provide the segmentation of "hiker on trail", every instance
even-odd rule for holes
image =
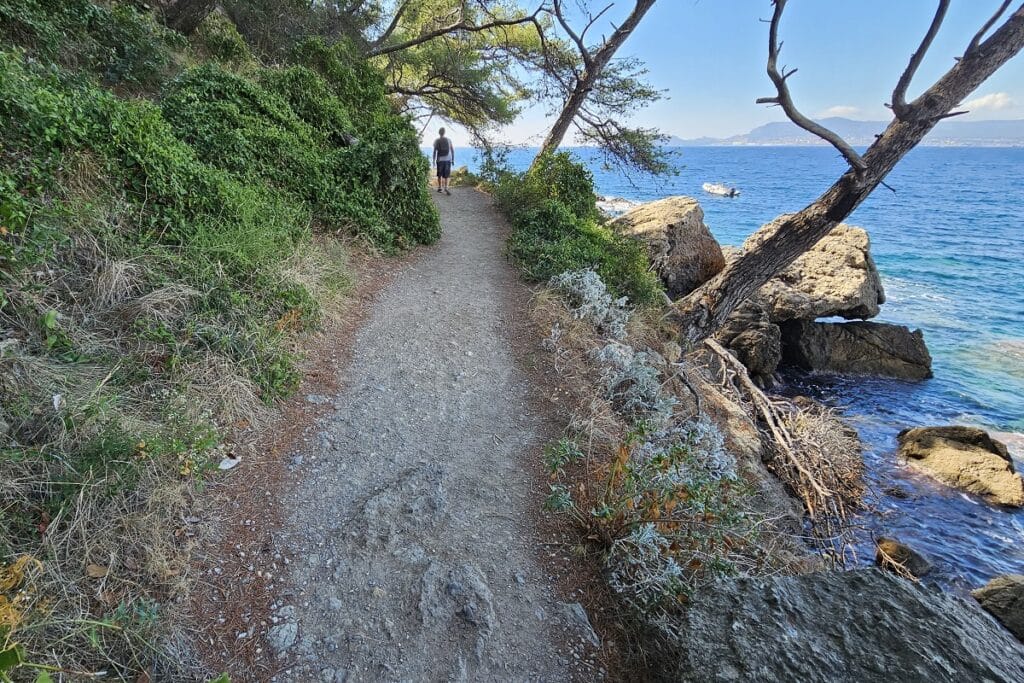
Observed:
[[[436,166],[437,172],[437,193],[443,192],[448,195],[452,195],[449,189],[449,179],[454,158],[454,147],[451,141],[445,135],[445,128],[439,129],[439,137],[433,142],[433,160]]]

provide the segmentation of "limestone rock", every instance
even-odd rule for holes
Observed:
[[[882,537],[876,541],[876,564],[884,569],[892,570],[899,574],[903,569],[916,577],[924,576],[931,570],[932,565],[925,557],[907,545],[894,539]]]
[[[683,196],[672,196],[633,208],[611,222],[612,228],[622,234],[638,239],[646,245],[652,265],[665,284],[668,295],[674,299],[684,296],[718,273],[725,265],[722,249],[703,221],[703,210],[695,199]]]
[[[872,681],[1024,681],[1024,646],[993,622],[973,601],[935,591],[874,568],[844,572],[820,572],[795,576],[761,577],[718,581],[696,591],[679,620],[680,642],[687,644],[684,652],[674,652],[663,668],[662,679],[676,681],[790,681],[838,683]]]
[[[761,295],[755,294],[737,307],[730,315],[726,322],[715,336],[718,341],[732,352],[747,369],[753,379],[764,387],[770,385],[782,357],[781,334],[778,325],[771,322],[767,305]]]
[[[876,316],[885,298],[880,276],[870,253],[870,240],[865,229],[840,223],[810,250],[802,255],[781,273],[767,283],[761,290],[769,306],[773,323],[799,319],[808,320],[836,316],[851,319],[866,319]],[[744,249],[748,249],[760,243],[775,231],[786,216],[782,216],[755,232],[744,244]]]
[[[903,326],[872,322],[824,323],[799,320],[781,324],[782,357],[785,364],[806,369],[840,373],[878,375],[911,380],[918,380],[932,377],[931,358],[920,330],[912,331]]]
[[[984,609],[994,616],[1012,633],[1020,640],[1024,642],[1024,575],[1017,574],[1000,576],[993,579],[983,587],[972,591],[972,595]]]
[[[983,429],[961,426],[908,428],[898,434],[899,452],[910,464],[950,486],[978,495],[995,504],[1016,507],[1024,506],[1024,481],[1014,468],[1005,445],[993,439]]]

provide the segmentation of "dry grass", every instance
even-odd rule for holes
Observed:
[[[103,678],[117,680],[145,669],[168,681],[196,680],[201,676],[193,661],[168,657],[160,641],[171,636],[178,602],[189,592],[188,562],[195,536],[186,520],[190,505],[188,484],[167,471],[163,464],[148,462],[131,488],[96,496],[96,490],[117,485],[115,481],[99,477],[78,482],[70,501],[53,520],[41,513],[37,527],[39,536],[33,569],[17,587],[22,598],[22,615],[8,636],[23,645],[30,654],[30,661],[54,667],[68,680]],[[67,487],[59,462],[9,461],[0,462],[0,474],[6,482],[2,497],[4,508],[39,509],[39,502],[55,489]]]
[[[750,379],[745,368],[727,350],[711,340],[704,342],[720,363],[716,371],[723,386],[745,405],[751,417],[761,426],[769,467],[791,492],[803,502],[811,528],[811,542],[831,566],[845,567],[852,544],[851,514],[862,506],[866,488],[860,444],[855,432],[841,423],[834,411],[811,401],[795,401],[765,394]]]

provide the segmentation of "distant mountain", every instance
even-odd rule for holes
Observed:
[[[1024,146],[1024,120],[959,121],[954,119],[940,122],[923,142],[923,146],[1000,146],[1019,147]],[[723,146],[826,145],[824,141],[801,129],[790,121],[767,123],[745,134],[724,138],[712,138],[706,137],[691,139],[671,138],[669,144],[676,146]],[[887,121],[860,121],[837,117],[823,118],[819,122],[839,134],[853,146],[866,146],[886,127]]]

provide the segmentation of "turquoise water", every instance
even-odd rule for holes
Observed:
[[[1024,513],[999,510],[935,483],[900,464],[894,455],[896,433],[904,427],[953,423],[977,424],[1003,432],[1024,432],[1024,149],[968,148],[920,148],[911,152],[886,180],[895,192],[879,188],[846,222],[867,228],[888,299],[878,319],[922,329],[934,361],[934,379],[915,383],[884,379],[795,374],[787,377],[791,390],[809,394],[841,407],[864,441],[875,510],[861,520],[870,532],[895,536],[929,555],[938,565],[930,580],[957,589],[975,586],[1002,572],[1024,573]],[[593,152],[583,149],[574,152],[594,171],[598,193],[642,201],[681,193],[700,199],[707,223],[721,243],[736,245],[757,228],[779,214],[800,209],[828,187],[845,167],[831,148],[803,147],[680,148],[681,174],[670,179],[628,178],[605,168]],[[700,185],[709,181],[737,186],[742,194],[736,198],[719,198],[702,192]],[[511,163],[522,168],[533,158],[531,149],[512,154]],[[882,490],[897,485],[912,495],[909,499],[894,498]],[[861,562],[871,560],[870,544],[861,547]]]

